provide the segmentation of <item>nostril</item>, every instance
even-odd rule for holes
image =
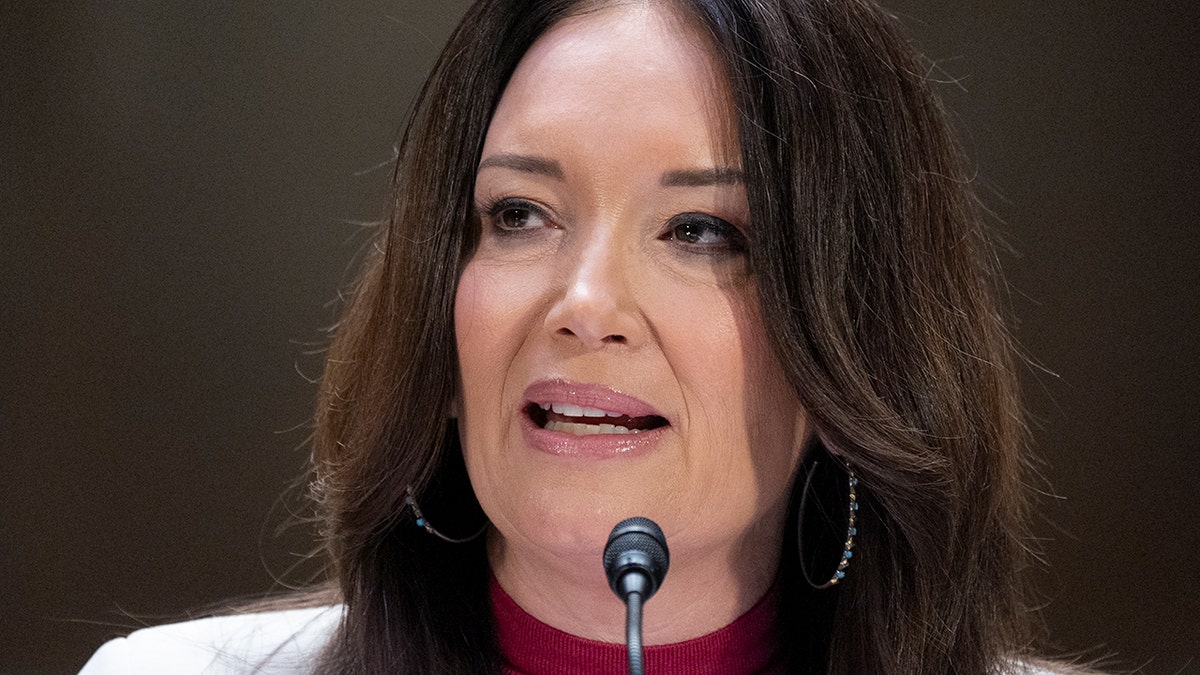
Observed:
[[[624,335],[615,334],[611,334],[601,338],[601,342],[605,344],[617,344],[622,345],[627,344],[628,340]],[[569,337],[575,337],[580,335],[566,327],[561,327],[555,332],[559,335]]]

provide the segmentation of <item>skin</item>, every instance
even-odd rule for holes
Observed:
[[[705,42],[663,2],[612,6],[564,20],[542,36],[525,56],[505,91],[488,131],[474,190],[482,227],[480,242],[460,280],[454,313],[461,375],[460,428],[468,471],[480,502],[491,520],[488,560],[501,586],[531,615],[568,633],[612,643],[624,640],[624,609],[607,586],[599,558],[612,525],[631,514],[649,516],[662,526],[671,550],[671,572],[645,610],[645,642],[657,645],[691,639],[725,626],[751,607],[770,587],[776,570],[788,494],[808,435],[806,417],[767,344],[743,244],[752,236],[729,93]],[[607,387],[649,403],[671,423],[642,451],[600,456],[562,456],[539,451],[522,434],[524,391],[535,381],[558,378]]]

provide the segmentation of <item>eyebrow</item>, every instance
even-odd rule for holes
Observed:
[[[663,175],[661,185],[665,187],[700,187],[712,185],[728,185],[739,184],[743,182],[743,172],[737,169],[726,167],[717,168],[671,171]]]
[[[677,170],[665,173],[660,182],[663,187],[700,187],[714,185],[731,185],[743,183],[743,171],[728,167],[715,167],[717,168]],[[479,165],[479,171],[489,168],[505,168],[521,172],[546,176],[558,180],[565,180],[565,174],[560,164],[554,160],[538,156],[507,153],[499,153],[485,158]]]
[[[542,175],[559,180],[565,180],[565,175],[560,164],[553,160],[535,156],[501,153],[485,158],[480,164],[478,170],[489,168],[506,168],[522,172]]]

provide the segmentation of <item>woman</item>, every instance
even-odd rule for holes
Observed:
[[[637,2],[480,0],[463,19],[422,91],[400,149],[391,216],[338,328],[323,381],[313,462],[334,589],[304,600],[336,607],[239,617],[153,630],[105,648],[111,658],[137,659],[171,631],[254,666],[340,672],[620,672],[624,610],[607,586],[599,561],[609,528],[626,516],[645,515],[661,524],[671,549],[671,572],[646,609],[647,672],[984,673],[1025,670],[1028,620],[1016,571],[1026,564],[1021,427],[1009,341],[994,302],[989,247],[946,123],[893,19],[867,1],[691,0]]]

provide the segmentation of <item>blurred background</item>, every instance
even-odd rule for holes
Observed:
[[[335,321],[338,295],[366,238],[362,223],[381,217],[389,160],[411,98],[466,3],[417,1],[104,2],[40,3],[21,0],[0,4],[0,569],[0,673],[74,672],[106,638],[228,598],[257,596],[303,578],[313,567],[291,570],[313,544],[304,525],[280,530],[292,513],[305,514],[303,489],[292,487],[303,470],[324,329]],[[952,111],[975,169],[977,188],[996,216],[1018,337],[1034,363],[1023,371],[1036,443],[1053,491],[1043,497],[1037,525],[1052,567],[1037,573],[1053,638],[1064,649],[1115,657],[1115,664],[1148,673],[1200,673],[1200,507],[1193,498],[1200,475],[1198,312],[1197,84],[1200,4],[1178,0],[1155,2],[889,1],[931,63],[929,74]]]

